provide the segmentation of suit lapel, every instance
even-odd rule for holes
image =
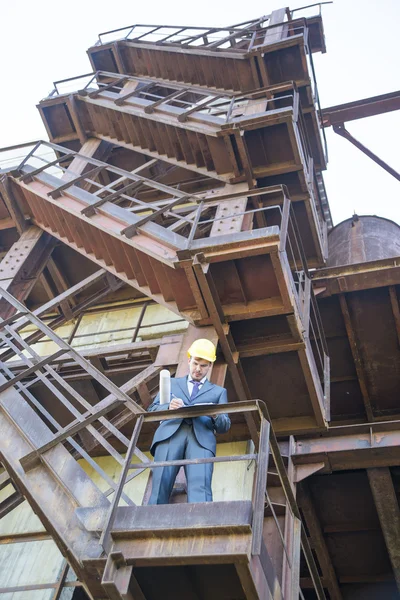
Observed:
[[[193,403],[197,403],[199,398],[201,398],[202,395],[207,393],[213,386],[213,384],[208,380],[206,380],[206,381],[201,387],[198,393],[195,398]]]
[[[180,389],[183,395],[183,399],[187,401],[187,403],[190,403],[190,399],[188,391],[187,382],[187,377],[184,377],[180,378],[176,378],[175,381],[178,386]]]

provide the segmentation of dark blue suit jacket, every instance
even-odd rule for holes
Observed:
[[[182,399],[187,406],[204,403],[226,404],[228,401],[226,388],[213,384],[207,380],[201,387],[193,402],[190,402],[187,384],[188,377],[182,377],[180,378],[171,378],[171,393],[176,397]],[[204,416],[193,418],[193,428],[196,438],[200,445],[209,450],[215,455],[216,447],[216,440],[215,433],[224,433],[228,431],[231,425],[228,414],[221,414],[213,421],[212,417]],[[181,417],[162,422],[158,428],[155,434],[150,451],[154,456],[155,445],[159,442],[169,439],[178,429],[182,421]],[[159,395],[158,393],[155,399],[148,409],[149,412],[169,409],[167,404],[160,405]]]

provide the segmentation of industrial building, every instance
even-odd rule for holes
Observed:
[[[115,600],[366,600],[400,598],[400,307],[400,228],[396,223],[376,216],[356,215],[334,226],[322,175],[327,167],[326,127],[331,127],[398,179],[400,174],[352,137],[345,125],[348,121],[400,109],[400,92],[328,108],[320,107],[313,54],[326,52],[321,6],[316,4],[314,16],[284,7],[260,18],[222,28],[161,25],[135,25],[101,34],[88,51],[92,72],[54,83],[54,90],[37,104],[49,138],[0,149],[0,600]],[[159,422],[172,417],[166,412],[146,412],[159,388],[160,371],[167,368],[173,376],[187,375],[187,347],[200,337],[210,339],[218,348],[210,379],[228,390],[229,404],[212,410],[230,415],[232,428],[219,437],[214,463],[213,502],[187,504],[185,475],[181,468],[169,505],[148,506],[152,476],[150,444]],[[209,414],[211,409],[199,406],[179,409],[185,419]]]

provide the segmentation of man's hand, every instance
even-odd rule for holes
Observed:
[[[178,398],[173,398],[170,403],[169,406],[169,410],[173,410],[184,407],[184,403],[182,399]]]

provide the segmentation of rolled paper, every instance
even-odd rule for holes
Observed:
[[[160,381],[159,388],[160,400],[160,404],[167,404],[170,402],[171,394],[171,381],[170,372],[164,368],[160,373]]]

